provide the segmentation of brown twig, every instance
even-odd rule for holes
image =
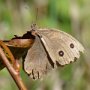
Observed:
[[[2,60],[6,67],[9,72],[16,83],[19,89],[20,90],[27,90],[19,74],[13,67],[10,63],[5,54],[2,48],[0,46],[0,55],[2,59]]]
[[[1,39],[0,41],[0,45],[4,50],[7,54],[8,52],[8,56],[10,60],[10,61],[12,64],[15,70],[16,69],[17,70],[19,68],[17,68],[15,63],[17,62],[15,61],[14,57],[9,49]]]

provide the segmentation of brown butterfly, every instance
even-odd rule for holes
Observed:
[[[26,71],[28,75],[29,74],[31,78],[35,79],[39,79],[40,78],[50,70],[57,67],[58,66],[63,66],[72,62],[73,62],[80,57],[80,52],[83,52],[84,50],[83,46],[73,37],[70,35],[60,30],[54,29],[38,29],[32,28],[31,31],[30,31],[33,36],[35,36],[35,40],[33,45],[32,46],[28,51],[25,58],[24,59],[24,67],[25,73]]]

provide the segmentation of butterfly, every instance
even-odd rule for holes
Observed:
[[[65,32],[62,31],[57,29],[45,29],[47,28],[41,29],[31,28],[31,30],[30,31],[33,36],[35,36],[35,40],[32,46],[27,52],[26,56],[25,56],[23,64],[24,64],[24,69],[25,71],[31,78],[36,79],[42,78],[44,74],[45,75],[46,74],[51,70],[58,67],[59,66],[63,66],[67,64],[71,64],[70,63],[75,61],[76,60],[80,57],[80,52],[84,52],[84,47],[80,44],[78,40],[77,40],[73,37]]]

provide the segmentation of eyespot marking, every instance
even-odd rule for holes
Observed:
[[[63,51],[59,51],[59,56],[63,56],[64,54],[64,52]]]
[[[74,48],[74,44],[72,42],[70,45],[70,48]]]

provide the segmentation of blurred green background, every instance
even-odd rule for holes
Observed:
[[[39,26],[37,27],[53,28],[57,28],[62,30],[73,35],[75,37],[80,41],[81,41],[85,48],[85,53],[78,61],[74,63],[58,69],[50,73],[45,77],[43,81],[40,80],[34,81],[30,79],[28,79],[28,76],[23,72],[25,71],[21,70],[21,76],[23,80],[28,88],[28,90],[90,90],[90,57],[89,59],[90,50],[90,10],[89,12],[90,6],[90,0],[0,0],[0,39],[4,40],[8,40],[12,38],[14,34],[15,35],[23,35],[26,31],[30,30],[30,25],[33,23],[35,23]],[[16,85],[10,75],[6,69],[2,69],[4,70],[0,71],[0,90],[18,90],[17,86]]]

